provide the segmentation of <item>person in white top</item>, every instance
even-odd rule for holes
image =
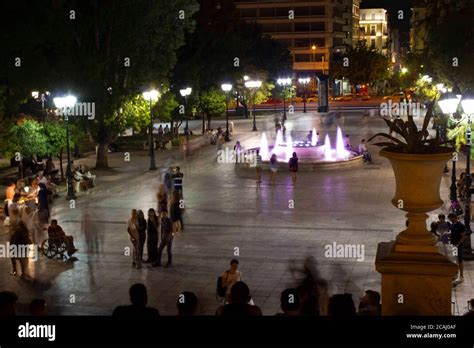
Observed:
[[[127,231],[133,246],[133,253],[132,255],[133,259],[132,266],[136,267],[137,269],[141,268],[141,265],[139,249],[139,243],[138,220],[138,212],[136,209],[132,209],[130,218],[127,223]]]
[[[230,269],[222,273],[222,288],[226,288],[226,292],[225,297],[227,302],[229,302],[230,292],[232,287],[236,282],[241,281],[242,277],[242,272],[238,270],[239,261],[235,259],[232,259],[230,263]]]

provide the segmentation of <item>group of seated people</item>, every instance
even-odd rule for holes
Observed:
[[[347,134],[346,134],[343,140],[344,142],[344,146],[348,151],[352,152],[357,155],[362,156],[363,156],[364,162],[365,163],[371,163],[372,161],[371,153],[368,150],[367,146],[366,139],[362,139],[360,143],[357,148],[352,147],[350,143],[349,135]]]

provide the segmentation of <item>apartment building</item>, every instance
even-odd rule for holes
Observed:
[[[388,45],[387,47],[388,39],[388,20],[387,11],[382,8],[364,8],[360,10],[360,39],[367,41],[367,46],[375,49],[388,56]]]
[[[258,1],[234,0],[236,6],[239,11],[241,19],[250,22],[257,22],[262,28],[264,33],[270,35],[276,40],[281,41],[288,45],[293,55],[295,76],[313,76],[317,74],[329,74],[331,54],[336,51],[344,50],[358,38],[359,23],[360,0],[323,0],[303,1],[291,0],[287,1],[277,0],[262,0]]]

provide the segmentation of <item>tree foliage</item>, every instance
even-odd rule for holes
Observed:
[[[355,47],[351,47],[345,53],[335,54],[333,58],[332,71],[332,76],[337,79],[348,78],[352,84],[357,85],[372,83],[386,78],[388,74],[388,59],[376,50],[368,47],[365,41],[359,41]]]

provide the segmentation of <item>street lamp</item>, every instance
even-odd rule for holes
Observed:
[[[149,101],[150,109],[150,134],[149,145],[150,153],[149,151],[150,157],[150,166],[149,170],[155,170],[157,169],[155,161],[154,143],[153,130],[153,125],[152,106],[152,102],[158,100],[160,94],[156,89],[155,91],[154,89],[149,91],[143,92],[143,95],[144,99]]]
[[[71,165],[70,152],[70,138],[69,134],[68,109],[73,107],[76,103],[76,97],[69,95],[65,97],[57,97],[53,99],[55,105],[58,109],[62,109],[62,113],[65,121],[67,149],[67,167],[66,171],[67,185],[67,200],[76,199],[73,182],[73,177]]]
[[[188,87],[180,90],[180,93],[183,98],[184,98],[185,106],[185,112],[186,122],[185,131],[186,139],[188,142],[189,138],[188,118],[187,105],[187,98],[192,92],[192,88]]]
[[[453,92],[447,92],[443,94],[438,103],[443,113],[452,117],[460,104],[467,117],[466,144],[466,149],[467,153],[466,158],[466,189],[467,187],[464,215],[464,222],[466,230],[466,243],[464,244],[463,255],[465,258],[470,259],[474,258],[471,247],[471,233],[472,233],[470,224],[471,222],[471,196],[472,192],[471,187],[470,158],[471,146],[472,146],[471,117],[474,113],[474,93],[468,89],[462,95],[460,99]],[[451,198],[456,195],[453,189],[453,181],[451,187]],[[453,173],[452,180],[456,179],[453,166]]]
[[[261,81],[257,80],[249,80],[245,82],[245,85],[248,89],[253,90],[252,100],[253,104],[253,108],[255,108],[255,99],[256,91],[261,87],[262,83]],[[256,117],[255,112],[251,110],[251,111],[253,115],[253,126],[252,131],[257,131],[256,122]]]
[[[286,106],[285,102],[286,96],[286,87],[290,85],[291,85],[292,82],[291,78],[281,78],[277,80],[277,82],[283,89],[283,122],[285,122],[287,118],[286,115]]]
[[[222,84],[221,87],[225,94],[226,98],[226,128],[225,141],[230,141],[229,132],[229,111],[228,107],[229,101],[229,93],[232,89],[232,84]]]
[[[299,83],[303,85],[304,89],[304,96],[303,100],[304,104],[304,108],[303,113],[305,113],[307,112],[306,105],[306,86],[310,83],[311,79],[308,77],[306,78],[300,78],[298,79]]]

